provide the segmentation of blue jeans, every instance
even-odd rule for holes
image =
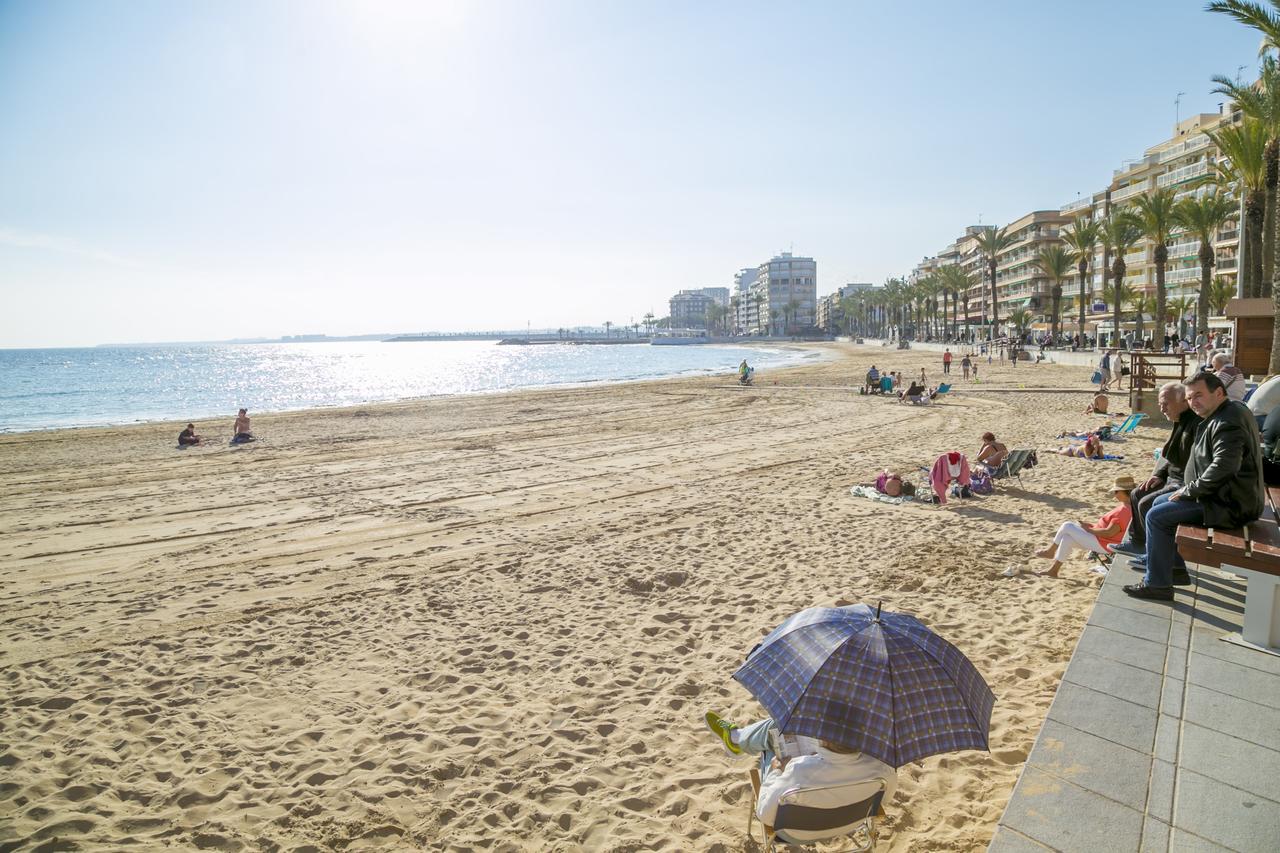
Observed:
[[[1148,587],[1171,587],[1174,569],[1186,570],[1186,563],[1177,551],[1175,539],[1177,527],[1181,524],[1202,525],[1206,516],[1202,505],[1187,497],[1171,502],[1169,493],[1158,496],[1146,516],[1146,558],[1147,568],[1144,581]]]
[[[739,730],[738,744],[745,753],[760,755],[760,770],[762,782],[768,776],[774,754],[771,747],[769,735],[774,723],[771,718],[764,718]]]

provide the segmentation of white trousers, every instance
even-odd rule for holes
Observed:
[[[1089,551],[1100,554],[1108,553],[1105,546],[1092,534],[1075,522],[1065,522],[1059,528],[1054,538],[1054,542],[1058,547],[1055,557],[1056,561],[1065,561],[1077,549]]]

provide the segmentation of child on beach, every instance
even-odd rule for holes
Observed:
[[[178,437],[178,445],[182,447],[199,445],[203,439],[195,433],[195,427],[193,423],[189,423],[185,429],[181,431]]]
[[[1130,492],[1137,486],[1132,477],[1124,476],[1113,481],[1110,492],[1118,505],[1103,515],[1092,525],[1073,521],[1063,522],[1055,535],[1052,544],[1035,553],[1037,557],[1054,560],[1049,569],[1036,574],[1056,579],[1063,562],[1076,550],[1085,550],[1104,555],[1111,553],[1111,549],[1120,542],[1132,519]]]

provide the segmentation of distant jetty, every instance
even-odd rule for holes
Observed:
[[[650,344],[650,338],[612,338],[554,339],[505,338],[498,341],[498,345],[513,345],[517,346],[565,344],[574,345],[611,345]]]

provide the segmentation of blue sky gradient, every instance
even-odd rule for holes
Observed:
[[[1254,69],[1258,40],[1250,31],[1191,2],[955,3],[538,2],[0,2],[0,273],[7,309],[0,320],[0,346],[44,346],[326,332],[330,334],[618,323],[666,312],[666,298],[680,288],[731,284],[732,273],[788,249],[817,258],[820,294],[846,282],[902,274],[975,222],[1001,223],[1034,209],[1054,208],[1106,184],[1113,169],[1171,133],[1179,90],[1183,116],[1218,109],[1209,77]]]

